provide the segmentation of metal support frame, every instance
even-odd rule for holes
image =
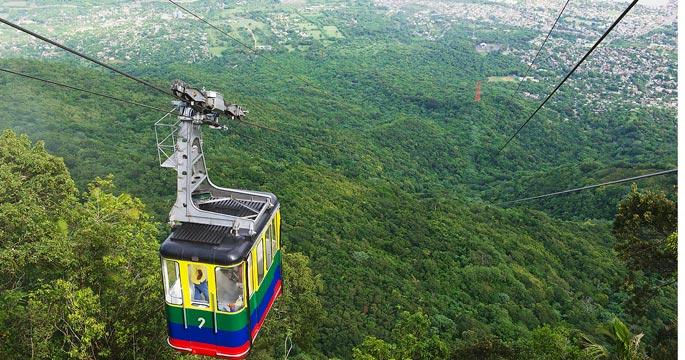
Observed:
[[[170,212],[169,220],[172,226],[184,222],[231,227],[234,234],[254,235],[257,221],[273,206],[274,201],[272,195],[264,192],[241,190],[218,187],[211,182],[208,175],[202,146],[201,125],[216,125],[216,114],[206,114],[196,109],[185,102],[173,102],[178,110],[177,121],[169,123],[166,115],[155,124],[157,143],[160,166],[177,169],[177,193],[176,200]],[[219,212],[202,210],[201,207],[210,208],[212,204],[232,199],[247,215],[236,216]]]

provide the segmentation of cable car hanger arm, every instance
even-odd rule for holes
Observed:
[[[201,129],[202,125],[207,125],[213,128],[227,129],[218,122],[218,118],[223,115],[229,118],[243,118],[247,113],[240,106],[226,103],[221,93],[194,88],[182,81],[178,80],[170,87],[174,95],[182,101],[173,101],[178,110],[177,120],[171,124],[162,122],[166,116],[156,122],[156,127],[161,166],[175,169],[177,173],[177,194],[175,203],[170,212],[169,220],[173,226],[179,223],[193,223],[231,227],[233,234],[253,235],[257,224],[277,202],[275,195],[262,192],[223,188],[215,185],[209,179],[202,146]],[[159,136],[160,129],[167,132],[166,136]],[[245,209],[250,209],[246,214]]]
[[[214,91],[208,91],[204,89],[191,88],[188,84],[180,80],[176,80],[172,85],[171,89],[174,95],[183,101],[194,110],[205,115],[224,115],[231,119],[242,119],[248,112],[243,110],[240,106],[226,103],[222,94]]]

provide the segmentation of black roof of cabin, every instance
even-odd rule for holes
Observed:
[[[279,207],[276,202],[255,225],[255,235],[250,236],[240,235],[232,235],[230,227],[192,223],[182,223],[178,226],[174,227],[172,233],[165,239],[160,248],[160,255],[165,258],[189,261],[196,261],[220,265],[231,265],[239,262],[246,258],[254,242],[272,217],[274,213]],[[203,209],[235,216],[245,216],[244,212],[250,213],[249,207],[262,205],[261,203],[230,200],[215,203],[209,208]]]

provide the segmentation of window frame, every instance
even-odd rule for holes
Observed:
[[[281,248],[280,244],[281,230],[281,219],[280,212],[277,212],[277,213],[274,219],[274,248],[273,253],[275,257],[276,252]]]
[[[247,264],[246,269],[247,273],[246,276],[248,280],[249,294],[248,298],[252,298],[252,297],[256,291],[255,280],[255,269],[253,268],[254,264],[253,258],[253,252],[251,251],[248,257],[246,262]]]
[[[273,262],[274,257],[273,244],[272,246],[273,236],[273,228],[272,223],[270,223],[265,233],[266,236],[264,245],[265,251],[265,266],[266,272],[268,272]]]
[[[162,271],[165,295],[165,302],[170,305],[183,306],[184,302],[184,294],[182,282],[181,268],[179,262],[175,260],[162,258]],[[169,263],[173,264],[175,276],[176,280],[174,285],[171,285],[170,282]],[[179,295],[177,296],[171,294],[175,286],[178,286]]]
[[[187,297],[187,303],[189,307],[206,310],[209,309],[213,309],[212,292],[209,290],[217,285],[214,284],[213,276],[209,275],[214,273],[207,268],[214,268],[210,264],[194,262],[186,262],[186,277],[188,292]],[[199,266],[205,269],[205,280],[203,281],[207,283],[207,300],[196,300],[195,295],[197,290],[196,285],[191,279],[192,273],[192,268]]]
[[[257,242],[257,243],[253,249],[253,253],[256,257],[257,261],[256,262],[256,276],[258,288],[261,285],[266,274],[265,263],[266,265],[265,256],[265,251],[264,247],[265,239],[265,234],[262,234]]]
[[[241,262],[241,263],[228,266],[224,266],[218,265],[214,267],[215,289],[216,298],[215,299],[216,304],[215,305],[218,312],[229,314],[234,314],[242,311],[247,308],[246,294],[245,281],[246,276],[245,272],[246,262]],[[219,275],[222,269],[226,269],[230,271],[238,267],[239,275],[239,281],[234,281],[235,284],[240,283],[244,284],[240,287],[239,298],[235,299],[232,303],[236,304],[236,309],[232,311],[230,310],[222,310],[220,302],[224,300],[221,296],[220,286],[222,283],[224,275]],[[242,305],[238,309],[237,307],[238,299],[241,298]],[[234,280],[227,278],[229,282]],[[229,304],[231,303],[229,299]]]

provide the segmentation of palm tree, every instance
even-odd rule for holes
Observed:
[[[598,334],[606,335],[611,340],[614,345],[608,347],[590,340],[587,336],[583,336],[585,352],[593,359],[600,359],[604,358],[612,360],[646,360],[650,358],[640,350],[640,343],[644,334],[631,334],[627,326],[622,321],[615,317],[610,322],[599,325],[597,329]]]

